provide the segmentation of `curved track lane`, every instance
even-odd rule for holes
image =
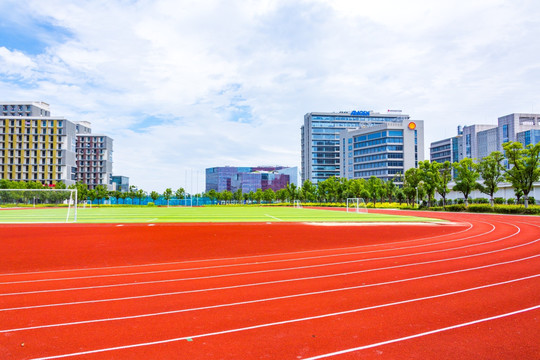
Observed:
[[[384,359],[407,358],[437,359],[540,358],[540,219],[535,217],[465,214],[428,213],[428,217],[437,217],[454,222],[447,225],[338,226],[329,227],[304,224],[188,225],[123,226],[77,225],[36,227],[32,226],[0,226],[4,262],[0,266],[0,359],[136,359],[159,358],[196,359]]]

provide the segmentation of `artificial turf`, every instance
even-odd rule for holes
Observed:
[[[192,223],[225,222],[436,222],[440,222],[442,220],[407,216],[349,212],[324,209],[258,206],[210,206],[206,207],[109,207],[79,208],[77,212],[77,223],[165,223],[188,222]],[[33,208],[29,209],[6,209],[0,210],[0,223],[47,223],[66,222],[67,214],[67,208]],[[73,223],[73,211],[68,220]]]

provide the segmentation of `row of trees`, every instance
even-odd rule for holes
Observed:
[[[472,191],[478,190],[490,196],[490,203],[494,204],[494,195],[498,190],[499,183],[506,181],[512,185],[517,199],[523,198],[526,208],[528,204],[528,197],[534,183],[540,180],[540,143],[524,148],[520,142],[503,143],[504,153],[494,152],[477,163],[468,158],[452,164],[450,162],[440,163],[421,160],[417,168],[412,168],[392,180],[384,181],[378,178],[348,180],[344,178],[331,177],[315,185],[308,180],[298,187],[294,184],[289,184],[283,189],[276,191],[271,189],[252,191],[244,194],[240,188],[234,192],[227,191],[219,192],[212,190],[205,194],[194,195],[208,197],[213,201],[249,201],[259,203],[264,202],[300,200],[304,202],[342,202],[349,198],[363,198],[375,203],[379,201],[395,201],[413,203],[419,199],[427,199],[428,206],[433,205],[436,192],[440,195],[445,206],[447,194],[451,191],[449,185],[454,175],[455,186],[451,189],[462,193],[466,204]],[[174,191],[169,187],[161,194],[155,191],[147,192],[132,185],[128,192],[110,191],[101,185],[89,190],[86,184],[79,182],[68,187],[78,189],[78,200],[104,201],[114,197],[116,204],[125,203],[128,197],[133,205],[137,199],[139,204],[149,197],[155,202],[160,196],[168,202],[174,198],[183,200],[186,196],[185,189],[181,187]],[[47,188],[38,182],[19,182],[0,179],[0,188],[23,188],[32,189]],[[55,188],[59,189],[66,188],[62,182],[56,184]]]
[[[490,205],[494,205],[494,195],[499,189],[498,185],[504,181],[511,184],[518,201],[523,197],[525,207],[528,208],[528,197],[533,188],[535,182],[540,181],[540,143],[523,148],[522,144],[518,142],[503,143],[504,154],[497,151],[484,158],[477,164],[470,157],[451,164],[447,162],[442,164],[435,162],[424,161],[419,163],[418,168],[411,168],[404,173],[403,191],[409,194],[413,192],[419,192],[422,198],[427,195],[429,207],[433,202],[435,193],[439,193],[445,205],[447,195],[450,191],[448,185],[452,179],[452,172],[454,172],[454,178],[455,186],[451,189],[462,193],[466,204],[472,191],[477,190],[490,196]]]

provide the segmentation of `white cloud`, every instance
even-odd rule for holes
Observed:
[[[19,14],[29,10],[72,35],[64,41],[50,44],[42,54],[28,56],[23,49],[11,50],[0,47],[0,98],[42,100],[51,104],[52,112],[76,120],[91,121],[96,132],[108,134],[114,138],[114,172],[131,177],[131,182],[148,190],[184,186],[186,171],[193,169],[201,174],[199,190],[203,188],[203,169],[211,166],[273,164],[300,165],[300,130],[305,112],[320,111],[402,109],[414,118],[426,120],[426,144],[442,137],[454,135],[457,124],[494,123],[497,117],[514,112],[540,110],[538,57],[540,50],[537,39],[540,29],[537,22],[540,6],[533,1],[458,1],[443,3],[422,0],[369,2],[340,0],[316,1],[206,1],[148,0],[84,1],[11,2]],[[14,77],[22,79],[17,87],[13,85]]]
[[[26,79],[31,77],[32,71],[36,66],[34,62],[30,57],[19,51],[11,51],[4,47],[0,47],[0,74],[3,74],[9,77],[23,78]]]

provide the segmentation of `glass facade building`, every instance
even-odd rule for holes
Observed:
[[[291,168],[280,166],[240,167],[215,167],[206,169],[206,192],[213,190],[218,192],[227,191],[236,192],[239,188],[244,193],[254,192],[258,189],[264,190],[269,189],[276,191],[285,188],[288,183],[297,185],[297,180],[295,175],[297,172],[297,167]]]
[[[386,114],[383,114],[371,111],[332,112],[334,113],[315,112],[309,113],[304,116],[304,123],[301,129],[301,181],[309,180],[315,184],[332,176],[340,176],[341,165],[340,160],[340,132],[346,129],[358,129],[367,128],[387,123],[401,123],[409,120],[409,116],[401,113],[401,111],[390,111]],[[370,150],[372,145],[366,145]]]
[[[389,122],[364,128],[350,129],[343,130],[340,134],[341,151],[340,155],[341,167],[339,176],[349,179],[368,179],[373,176],[382,179],[383,181],[394,180],[399,183],[400,175],[410,168],[417,167],[419,161],[424,160],[423,149],[424,126],[423,121],[409,121]]]

